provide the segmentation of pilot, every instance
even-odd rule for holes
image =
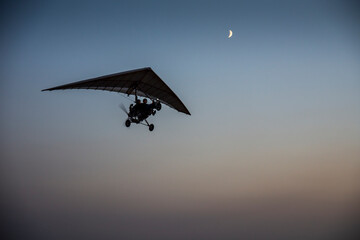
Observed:
[[[142,116],[145,117],[147,115],[148,109],[147,99],[145,97],[140,105],[140,111]]]

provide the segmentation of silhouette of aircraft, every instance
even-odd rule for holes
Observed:
[[[191,115],[186,107],[176,95],[149,66],[148,68],[143,68],[107,75],[67,84],[42,90],[43,91],[47,91],[73,89],[84,89],[101,90],[122,93],[128,96],[131,95],[135,96],[135,105],[131,104],[129,107],[129,111],[127,111],[124,105],[121,105],[122,110],[126,113],[128,117],[125,122],[126,127],[130,127],[131,123],[147,125],[150,131],[153,131],[154,125],[148,123],[147,118],[151,115],[155,115],[156,112],[161,110],[162,103],[180,112]],[[144,98],[144,100],[142,104],[138,98],[139,96]],[[147,98],[151,100],[151,104],[147,104]]]

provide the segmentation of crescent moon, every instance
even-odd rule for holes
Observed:
[[[228,38],[231,38],[233,34],[231,29],[230,31],[229,29],[229,34]]]

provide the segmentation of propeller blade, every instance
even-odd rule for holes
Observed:
[[[128,113],[125,106],[121,103],[122,104],[119,104],[120,109],[121,109],[128,115],[130,114]]]

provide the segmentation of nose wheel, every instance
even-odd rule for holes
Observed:
[[[146,123],[149,128],[149,131],[153,131],[154,129],[154,125],[153,124],[149,124],[147,120],[145,120]]]
[[[161,103],[159,102],[157,102],[156,107],[155,107],[157,111],[160,111],[162,106],[161,107]]]

